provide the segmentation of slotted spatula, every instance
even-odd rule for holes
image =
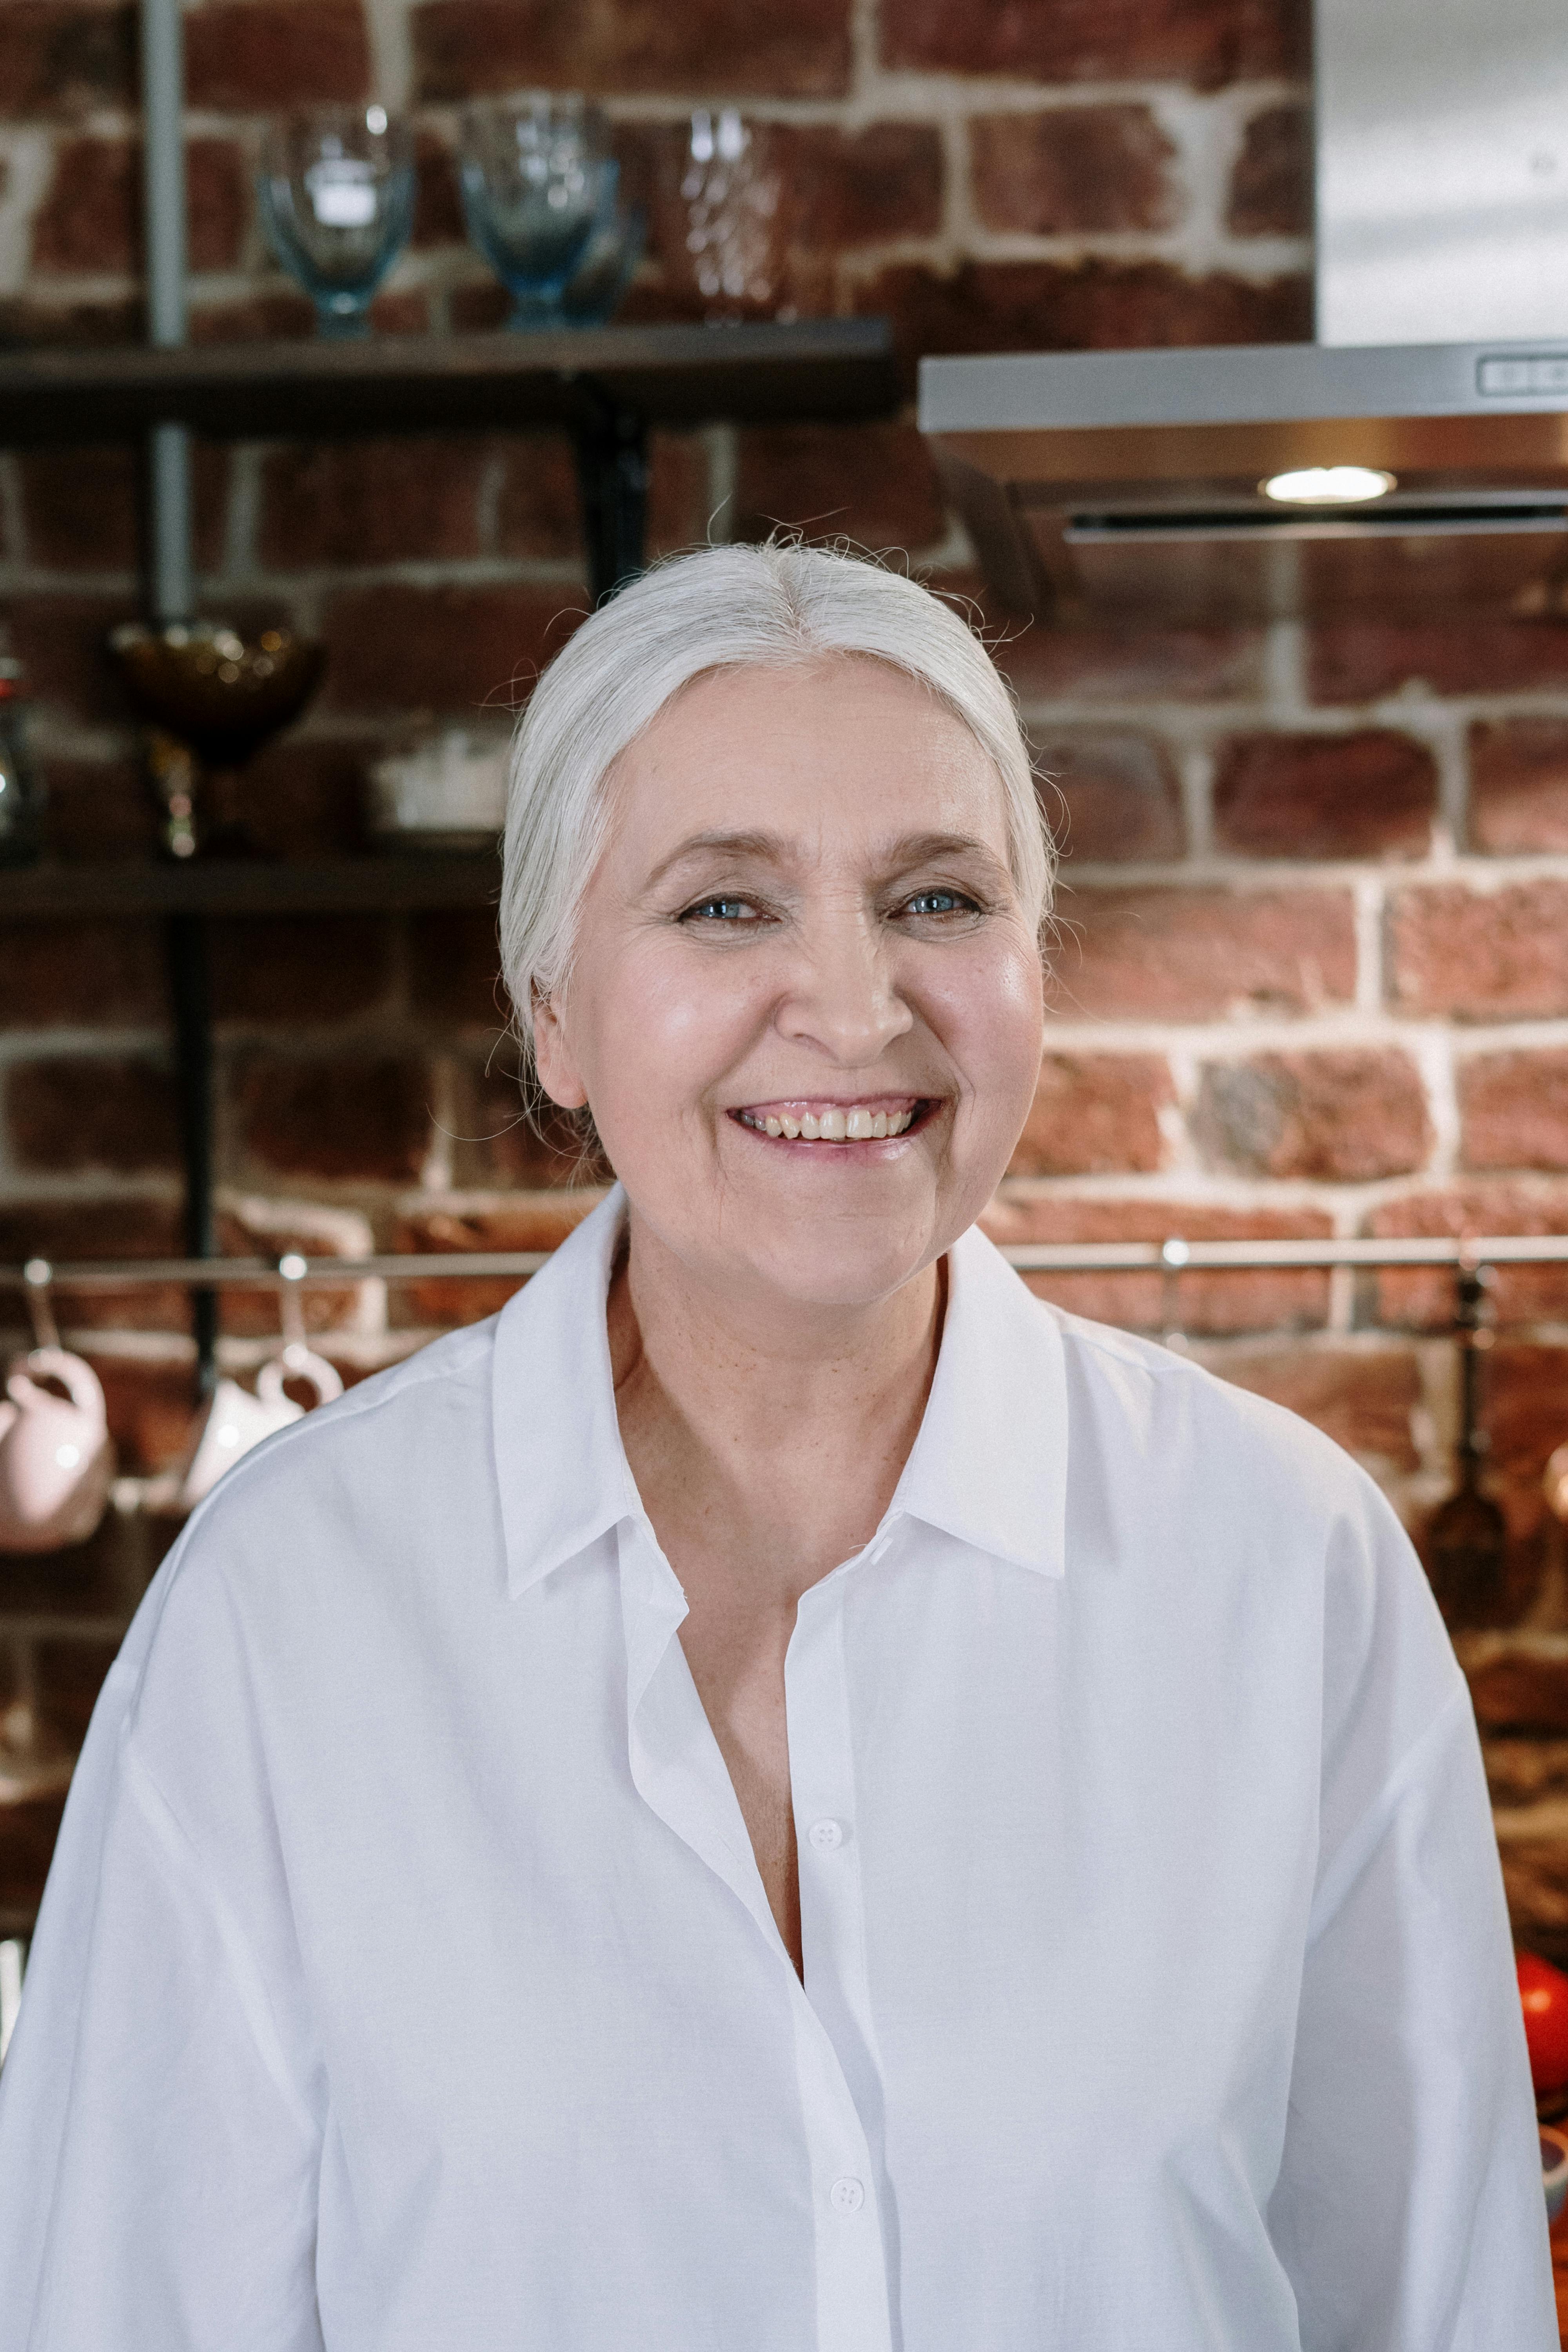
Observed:
[[[1458,1276],[1455,1328],[1461,1349],[1461,1425],[1458,1450],[1458,1487],[1436,1510],[1427,1528],[1428,1574],[1443,1616],[1450,1627],[1471,1626],[1497,1621],[1506,1595],[1507,1526],[1501,1508],[1479,1490],[1479,1469],[1489,1444],[1479,1423],[1480,1357],[1491,1336],[1483,1328],[1489,1276],[1487,1269],[1460,1267]]]

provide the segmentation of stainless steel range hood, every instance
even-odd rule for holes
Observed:
[[[1568,610],[1568,29],[1560,0],[1317,0],[1317,336],[1315,344],[1003,356],[921,362],[919,417],[997,598],[1014,612],[1118,609],[1205,618],[1334,609],[1426,610],[1436,601],[1492,602],[1526,615]],[[1327,499],[1332,482],[1308,481],[1306,503],[1281,501],[1282,477],[1350,467],[1363,471],[1350,504]]]

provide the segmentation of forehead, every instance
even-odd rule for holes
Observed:
[[[1006,854],[1006,813],[1001,779],[970,730],[926,686],[872,658],[845,656],[787,667],[749,667],[705,674],[671,700],[619,761],[614,782],[616,831],[626,844],[656,853],[668,839],[697,832],[761,829],[810,840],[875,838],[918,830],[970,834]]]

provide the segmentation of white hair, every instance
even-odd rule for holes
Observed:
[[[560,994],[570,972],[579,908],[606,835],[609,773],[631,744],[681,689],[706,673],[748,667],[787,667],[851,655],[879,660],[923,684],[968,728],[996,770],[1005,793],[1012,875],[1022,903],[1037,929],[1048,914],[1054,857],[1020,721],[1008,689],[982,644],[954,610],[913,581],[869,561],[794,542],[714,547],[670,560],[645,572],[589,617],[542,674],[516,730],[510,764],[500,929],[503,972],[515,1006],[525,1055],[531,1052],[531,1007],[536,998]]]

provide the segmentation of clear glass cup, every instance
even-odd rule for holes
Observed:
[[[666,173],[661,203],[661,257],[668,276],[694,291],[705,320],[718,323],[777,315],[784,294],[789,226],[784,173],[772,127],[749,121],[735,109],[694,111],[681,152]]]
[[[321,334],[340,338],[369,333],[368,306],[411,236],[416,188],[413,141],[407,128],[377,105],[363,108],[327,107],[275,121],[266,133],[258,185],[261,219],[276,257],[311,297]]]
[[[619,169],[608,154],[605,125],[599,110],[577,96],[533,95],[473,106],[463,116],[458,165],[467,226],[475,246],[514,298],[508,327],[529,330],[566,324],[562,299],[606,211],[614,208]]]

